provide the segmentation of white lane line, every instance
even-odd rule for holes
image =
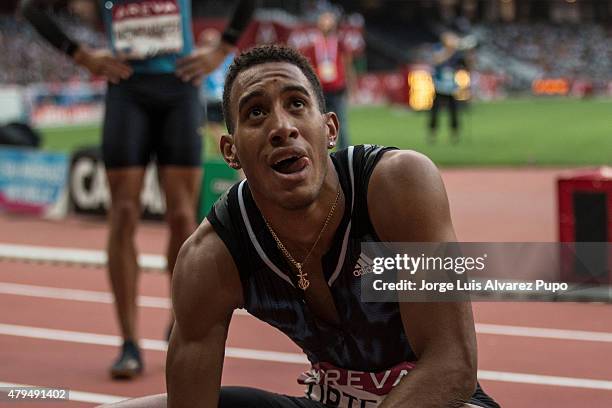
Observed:
[[[612,343],[612,333],[591,331],[573,330],[516,326],[476,323],[476,329],[477,333],[499,335],[553,339],[604,342]]]
[[[108,292],[71,289],[9,283],[0,282],[0,294],[35,297],[60,300],[64,300],[79,301],[97,303],[112,304],[114,301],[113,295]],[[146,296],[139,296],[138,301],[138,305],[142,307],[166,309],[170,309],[171,303],[169,298]]]
[[[580,388],[604,390],[612,390],[612,381],[581,378],[542,375],[484,370],[479,370],[478,375],[479,379],[492,381]],[[116,336],[59,330],[22,326],[0,324],[0,335],[7,335],[48,340],[52,340],[108,346],[119,346],[121,339]],[[282,363],[290,363],[304,365],[309,363],[303,354],[230,347],[226,347],[226,357],[244,359]],[[140,342],[142,349],[157,351],[166,351],[166,342],[158,340],[144,339]]]
[[[105,251],[68,248],[64,248],[24,245],[0,244],[0,259],[32,261],[40,262],[70,264],[105,267],[107,261],[107,257]],[[140,267],[144,269],[161,270],[166,270],[166,258],[160,255],[148,254],[141,254],[138,259]]]
[[[567,340],[602,342],[612,343],[612,333],[591,331],[558,329],[491,324],[477,323],[476,328],[477,333],[482,334],[528,337]],[[99,291],[80,290],[0,282],[0,294],[36,297],[63,300],[69,300],[109,304],[113,303],[113,298],[111,293]],[[139,296],[138,301],[138,306],[149,308],[170,309],[171,303],[169,298],[146,296]],[[235,315],[250,315],[245,310],[239,309],[234,312]]]
[[[94,393],[86,392],[69,389],[69,401],[83,402],[87,403],[106,404],[114,403],[131,398],[129,397]],[[62,387],[55,387],[35,385],[11,383],[9,382],[0,382],[0,387],[9,388],[22,388],[26,387],[49,388],[64,388]]]
[[[118,336],[80,332],[61,330],[16,325],[0,324],[0,335],[5,335],[38,339],[107,346],[119,346],[123,340]],[[303,354],[249,349],[232,347],[226,347],[225,352],[226,357],[286,363],[305,364],[309,362]],[[151,339],[142,339],[139,341],[141,348],[146,350],[166,352],[167,348],[166,341]]]
[[[113,296],[110,292],[58,288],[52,287],[0,282],[0,294],[60,300],[77,301],[96,303],[111,304],[114,302]],[[137,302],[140,307],[150,308],[167,309],[171,309],[171,300],[165,297],[139,296]],[[234,311],[235,315],[250,315],[245,310],[239,309]]]
[[[612,381],[604,380],[599,380],[580,378],[565,377],[541,375],[522,373],[503,372],[484,370],[478,370],[478,376],[479,380],[484,380],[515,383],[541,385],[558,386],[562,387],[579,388],[605,390],[612,390]]]

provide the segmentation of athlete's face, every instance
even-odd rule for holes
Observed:
[[[231,106],[231,115],[235,125],[233,135],[224,137],[220,143],[227,162],[238,161],[249,181],[249,185],[256,198],[261,197],[276,205],[289,209],[303,208],[311,204],[319,195],[328,167],[328,149],[334,145],[338,132],[338,121],[335,113],[322,113],[310,82],[297,66],[283,62],[272,62],[254,66],[241,72],[235,80],[230,94]]]

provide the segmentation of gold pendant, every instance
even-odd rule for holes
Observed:
[[[309,286],[310,284],[309,280],[307,278],[307,273],[303,273],[300,265],[297,266],[298,272],[298,278],[299,276],[298,287],[301,289],[305,291]]]

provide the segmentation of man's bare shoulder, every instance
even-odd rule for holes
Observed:
[[[439,240],[444,241],[451,239],[455,234],[451,232],[452,226],[448,204],[448,200],[442,179],[436,166],[428,157],[418,152],[407,150],[387,151],[375,167],[370,179],[367,198],[370,217],[381,238],[390,240],[421,241]]]
[[[411,150],[393,150],[385,153],[376,166],[371,176],[369,189],[374,193],[383,195],[390,194],[394,196],[399,195],[413,195],[417,193],[426,193],[432,190],[438,190],[443,187],[442,181],[438,170],[434,163],[425,155]]]
[[[178,321],[188,323],[210,319],[220,319],[224,318],[235,309],[242,306],[242,289],[237,269],[230,253],[209,222],[205,220],[189,238],[184,243],[179,253],[172,281],[172,296],[175,313]]]

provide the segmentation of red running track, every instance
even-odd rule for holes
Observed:
[[[4,261],[0,266],[0,383],[26,384],[115,396],[131,397],[165,392],[163,339],[169,316],[167,305],[168,281],[161,273],[142,274],[140,294],[149,297],[149,306],[140,308],[138,327],[141,338],[148,339],[145,352],[146,372],[141,378],[130,382],[111,381],[107,371],[118,350],[114,343],[118,333],[111,304],[107,302],[109,289],[104,270],[100,268]],[[541,407],[611,407],[612,402],[612,310],[609,305],[560,303],[478,303],[473,306],[479,327],[479,364],[483,387],[506,408]],[[520,171],[500,170],[485,172],[454,170],[444,174],[459,236],[463,240],[486,241],[553,241],[555,232],[552,195],[555,170],[536,171],[530,178]],[[105,226],[97,220],[71,218],[62,223],[15,217],[0,216],[0,243],[22,244],[99,249],[104,248]],[[307,366],[301,362],[263,361],[246,358],[226,357],[223,384],[245,385],[298,395],[302,390],[293,379]],[[296,357],[300,350],[280,333],[247,315],[236,315],[233,320],[227,346],[234,349],[264,350],[285,353],[272,358],[278,360]],[[145,224],[139,232],[138,245],[143,252],[162,253],[165,237],[164,229],[154,224]],[[521,192],[532,198],[504,205],[506,194],[522,197]],[[68,407],[92,407],[96,403],[71,401],[60,405]],[[564,330],[559,332],[527,330],[516,336],[516,327]],[[504,188],[483,188],[474,178],[493,186],[503,184]],[[55,291],[51,289],[67,289],[87,292]],[[17,405],[0,402],[0,407]],[[81,294],[81,300],[75,300],[74,293]],[[500,375],[512,376],[502,382]],[[497,203],[495,211],[490,210],[492,203]],[[593,332],[602,334],[593,340]]]

